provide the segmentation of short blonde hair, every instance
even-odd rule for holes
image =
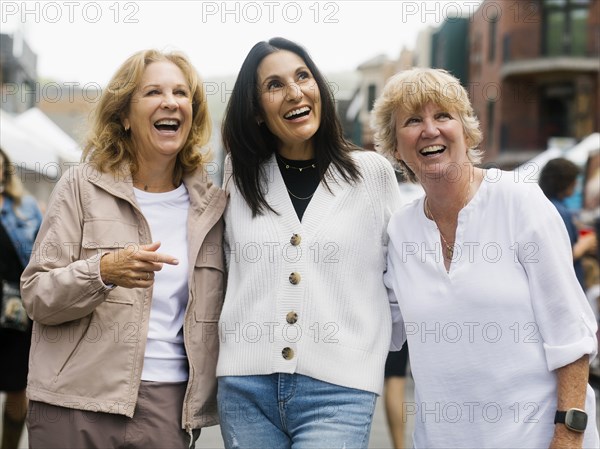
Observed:
[[[177,52],[165,53],[151,49],[137,52],[128,58],[112,77],[107,88],[105,88],[93,113],[93,124],[81,160],[91,162],[101,171],[116,172],[124,162],[128,162],[132,174],[136,174],[138,167],[138,156],[133,147],[130,132],[124,128],[123,119],[128,113],[132,97],[138,88],[146,67],[155,62],[167,61],[173,63],[181,70],[189,85],[192,104],[192,127],[183,148],[177,156],[174,176],[174,180],[178,185],[184,175],[194,171],[209,159],[209,153],[201,154],[200,149],[208,144],[212,127],[203,84],[197,72],[184,54]]]
[[[413,68],[397,73],[388,80],[381,95],[375,102],[371,115],[371,126],[374,132],[375,147],[378,151],[392,162],[397,169],[413,182],[417,181],[414,172],[402,161],[398,161],[394,154],[397,148],[396,131],[396,119],[399,112],[411,114],[419,110],[429,103],[433,103],[451,112],[457,113],[459,119],[462,124],[468,149],[467,154],[470,161],[474,164],[481,162],[482,154],[478,147],[482,140],[482,135],[479,125],[479,121],[475,115],[466,91],[459,80],[443,69],[419,68]]]

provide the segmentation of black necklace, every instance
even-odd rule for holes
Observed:
[[[316,168],[316,162],[310,164],[303,167],[298,167],[291,165],[290,165],[288,160],[286,160],[277,153],[275,153],[277,158],[281,164],[285,167],[286,170],[292,169],[297,170],[301,172],[306,169],[312,168]]]

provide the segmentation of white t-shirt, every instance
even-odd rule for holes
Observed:
[[[386,283],[399,304],[394,321],[393,347],[398,348],[406,335],[410,351],[411,370],[415,380],[415,404],[407,404],[407,412],[415,416],[414,448],[448,447],[457,448],[547,448],[553,435],[557,396],[557,384],[555,370],[596,351],[595,319],[574,273],[570,244],[563,221],[536,184],[525,184],[514,179],[513,173],[489,170],[475,196],[458,215],[455,258],[447,274],[442,256],[440,238],[435,223],[424,215],[422,198],[401,209],[391,218],[388,228],[390,237]],[[589,419],[583,447],[598,447],[594,392],[588,384],[586,402]],[[405,334],[400,331],[404,322]]]
[[[180,261],[178,265],[163,264],[162,270],[155,272],[155,276],[148,334],[141,379],[146,381],[175,382],[188,381],[188,365],[183,338],[183,327],[184,315],[188,300],[187,220],[189,205],[189,194],[182,183],[177,189],[163,193],[150,193],[134,188],[137,201],[149,225],[153,241],[160,241],[161,245],[157,252],[172,255]]]

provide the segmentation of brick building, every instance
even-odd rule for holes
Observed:
[[[502,0],[485,0],[472,17],[469,32],[469,90],[484,133],[482,148],[486,150],[486,159],[509,163],[523,162],[534,151],[546,150],[549,137],[573,137],[579,139],[599,130],[600,98],[599,80],[600,64],[600,0],[528,0],[524,1]]]
[[[384,55],[377,56],[359,65],[357,69],[360,73],[361,79],[357,94],[361,104],[358,114],[358,118],[361,128],[361,140],[358,144],[367,149],[374,149],[373,132],[370,126],[370,113],[373,107],[376,98],[380,95],[387,80],[397,72],[411,67],[413,63],[413,52],[403,47],[397,60],[392,60]]]

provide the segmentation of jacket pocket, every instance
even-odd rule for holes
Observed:
[[[203,260],[201,261],[197,260],[194,267],[194,289],[195,305],[194,314],[196,322],[205,321],[218,321],[223,304],[225,277],[225,273],[222,260]]]
[[[113,303],[117,304],[130,305],[134,305],[136,293],[134,289],[128,289],[121,287],[117,287],[111,290],[105,300],[105,302]]]
[[[55,381],[58,379],[69,362],[75,355],[80,348],[88,331],[91,321],[91,316],[89,316],[81,320],[84,322],[78,325],[80,326],[75,326],[75,328],[81,326],[81,330],[80,334],[76,337],[74,346],[72,346],[72,349],[59,367],[58,371],[56,372]],[[71,332],[76,333],[71,330]],[[73,336],[71,334],[71,339]]]
[[[208,319],[199,313],[194,313],[194,319],[193,338],[198,342],[195,347],[201,348],[195,355],[194,359],[197,363],[194,364],[198,374],[205,374],[209,373],[212,377],[215,375],[219,351],[219,342],[218,319]]]
[[[195,373],[202,376],[203,389],[207,389],[206,382],[212,382],[215,377],[219,348],[218,323],[223,303],[225,275],[222,252],[209,255],[199,255],[194,265],[192,292],[193,298],[193,315],[192,328],[189,333],[194,350],[189,350],[189,354]]]
[[[125,248],[131,248],[135,250],[139,247],[138,226],[118,219],[101,219],[95,218],[84,223],[82,237],[82,250],[81,259],[89,259],[100,258],[103,254]],[[107,294],[106,302],[131,305],[134,303],[134,294],[128,289],[117,287]]]
[[[84,222],[82,236],[82,247],[80,259],[100,258],[102,254],[121,248],[128,248],[137,249],[139,245],[138,226],[118,219],[101,219],[95,218]]]

